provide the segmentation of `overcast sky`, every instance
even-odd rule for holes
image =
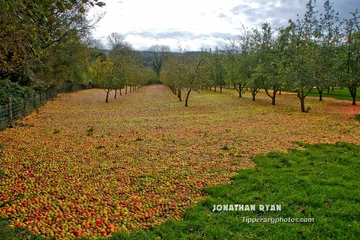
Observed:
[[[242,26],[249,28],[256,27],[260,27],[262,23],[269,22],[273,28],[282,26],[286,26],[289,19],[295,20],[298,14],[303,17],[305,6],[308,0],[180,0],[103,0],[107,5],[102,8],[92,8],[88,16],[92,16],[97,13],[105,12],[105,17],[99,22],[97,27],[93,32],[93,36],[106,42],[106,36],[113,32],[117,32],[123,35],[126,41],[132,44],[133,47],[138,50],[147,50],[152,44],[169,45],[172,51],[176,51],[179,42],[183,48],[187,47],[192,51],[200,50],[200,48],[213,48],[217,46],[221,48],[227,43],[226,39],[238,37],[241,33]],[[339,12],[341,17],[348,17],[350,12],[360,8],[360,0],[333,0],[332,2],[335,10]],[[323,5],[324,0],[317,0],[318,9],[321,10]]]

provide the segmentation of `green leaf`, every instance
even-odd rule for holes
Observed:
[[[66,9],[71,10],[73,6],[71,6],[73,5],[69,3],[65,5],[66,7]]]

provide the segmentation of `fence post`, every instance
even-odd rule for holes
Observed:
[[[8,99],[9,118],[9,127],[12,127],[13,116],[12,107],[12,101],[10,96]]]
[[[36,106],[36,93],[34,90],[33,97],[33,107],[35,110]]]
[[[27,111],[27,98],[28,100],[27,95],[24,95],[23,102],[24,104],[23,108],[24,106],[23,112],[24,114],[22,115],[25,115]]]

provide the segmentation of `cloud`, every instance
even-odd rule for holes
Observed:
[[[223,18],[227,19],[228,17],[228,16],[222,13],[220,13],[219,15],[218,13],[218,18]]]
[[[305,12],[305,7],[308,0],[228,0],[224,1],[190,0],[177,1],[156,0],[152,1],[134,0],[120,0],[115,1],[108,1],[106,10],[107,14],[99,26],[96,32],[96,37],[100,38],[108,35],[112,32],[118,32],[124,35],[128,41],[136,47],[144,48],[156,44],[163,44],[171,46],[172,49],[176,49],[178,40],[195,50],[202,46],[210,47],[214,47],[218,44],[223,44],[227,38],[236,38],[241,34],[243,26],[248,28],[261,27],[261,24],[266,22],[270,23],[273,29],[287,26],[289,19],[296,20],[298,14],[302,18]],[[360,2],[357,0],[329,0],[334,2],[334,10],[339,12],[341,18],[350,17],[349,13],[360,7]],[[322,11],[324,0],[317,0],[317,10]]]
[[[152,31],[134,31],[126,33],[125,36],[130,36],[128,35],[143,37],[141,38],[160,39],[178,39],[176,40],[187,39],[191,40],[198,39],[204,39],[211,38],[226,39],[230,37],[234,37],[239,35],[231,33],[225,32],[211,32],[207,34],[201,33],[203,34],[198,34],[193,32],[185,31],[169,30],[167,31],[158,32]]]
[[[245,4],[241,4],[239,5],[238,5],[232,8],[231,11],[234,15],[238,15],[244,11],[244,10],[248,10],[249,8],[250,7]]]
[[[256,1],[245,1],[245,2],[235,6],[231,10],[232,14],[237,15],[241,15],[245,16],[247,23],[250,23],[250,25],[259,27],[263,23],[268,22],[274,27],[278,27],[283,26],[287,23],[289,19],[294,19],[299,13],[300,15],[304,13],[305,0],[286,0],[270,1],[258,0]]]
[[[149,49],[151,45],[159,44],[168,45],[172,50],[176,50],[179,43],[183,46],[189,46],[191,50],[199,50],[202,48],[213,48],[216,46],[223,47],[227,42],[229,38],[238,38],[238,35],[236,34],[225,32],[213,32],[206,34],[199,34],[187,31],[168,30],[168,31],[157,32],[153,31],[135,31],[129,32],[125,34],[125,40],[131,42],[136,49],[143,50]]]

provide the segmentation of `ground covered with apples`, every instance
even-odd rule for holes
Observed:
[[[60,95],[10,128],[0,133],[1,154],[0,165],[0,218],[8,219],[11,226],[27,228],[31,232],[50,237],[71,239],[79,236],[91,238],[110,235],[115,232],[145,229],[172,219],[180,220],[186,208],[205,198],[206,193],[201,190],[206,187],[230,183],[237,170],[256,167],[251,158],[257,155],[276,151],[285,152],[293,148],[302,148],[294,142],[315,143],[329,143],[344,142],[360,144],[360,128],[355,116],[360,113],[360,106],[354,106],[348,101],[326,98],[322,103],[316,98],[306,98],[306,104],[312,108],[311,113],[301,113],[299,101],[294,93],[278,95],[277,106],[271,106],[271,100],[261,92],[254,103],[249,93],[238,99],[235,90],[224,90],[223,94],[212,92],[191,93],[189,107],[185,108],[165,85],[152,85],[105,102],[104,90],[94,89]]]

